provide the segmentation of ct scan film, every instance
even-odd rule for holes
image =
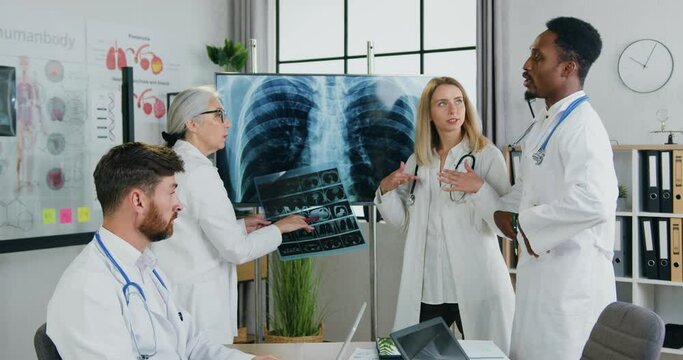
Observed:
[[[312,233],[302,230],[284,234],[282,243],[277,250],[281,260],[289,260],[315,256],[321,256],[360,249],[367,246],[356,221],[337,169],[330,165],[317,165],[258,177],[254,179],[259,199],[268,220],[275,221],[287,215],[296,214],[304,216],[315,229]]]

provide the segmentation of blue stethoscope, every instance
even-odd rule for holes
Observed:
[[[540,147],[533,155],[532,153],[532,158],[538,167],[542,163],[546,153],[546,148],[549,141],[559,125],[570,115],[572,111],[576,109],[579,105],[588,99],[588,95],[585,95],[575,100],[568,106],[559,119]],[[524,134],[528,133],[528,131]]]
[[[138,343],[138,337],[136,334],[133,324],[128,320],[130,334],[137,351],[139,355],[138,359],[144,360],[149,359],[157,353],[157,337],[153,319],[146,302],[146,298],[143,290],[140,285],[135,282],[131,281],[125,272],[113,257],[102,241],[98,231],[95,234],[95,239],[105,255],[120,273],[125,281],[122,289],[127,307],[129,306],[133,297],[138,296],[142,298],[142,303],[149,319],[152,330],[153,331],[154,343],[153,351],[147,354],[143,354]],[[161,278],[157,271],[153,269],[153,273],[163,287],[168,290],[164,282]],[[182,313],[178,313],[179,316],[182,322]]]
[[[476,161],[476,158],[472,154],[472,150],[470,152],[460,157],[454,168],[457,170],[464,161],[469,158],[471,163],[471,168],[474,169]],[[414,205],[416,197],[415,196],[414,191],[416,184],[416,180],[413,180],[411,186],[411,187],[407,201],[407,204],[410,206]],[[414,176],[417,176],[418,171],[418,167],[417,163],[414,172]],[[456,201],[453,197],[453,193],[451,191],[449,194],[451,201]],[[460,202],[464,198],[465,194],[463,193],[457,201]]]

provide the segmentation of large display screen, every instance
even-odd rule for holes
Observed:
[[[220,74],[216,74],[216,87],[232,125],[224,149],[217,153],[216,163],[230,198],[235,204],[256,205],[258,201],[254,177],[304,167],[331,163],[335,165],[347,191],[349,202],[356,204],[371,204],[380,180],[396,168],[412,154],[414,146],[414,123],[419,99],[424,86],[431,78],[423,76],[294,75],[268,74]]]

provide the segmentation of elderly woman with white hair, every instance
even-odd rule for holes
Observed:
[[[161,132],[166,144],[177,152],[185,163],[185,172],[175,175],[178,183],[177,196],[184,207],[175,221],[173,237],[167,241],[155,243],[153,247],[160,263],[176,285],[174,291],[177,301],[194,316],[199,327],[204,331],[211,341],[224,344],[231,343],[237,332],[237,284],[236,265],[247,262],[274,251],[282,241],[281,234],[302,229],[313,231],[312,227],[300,215],[291,215],[271,224],[261,216],[251,216],[238,221],[231,202],[215,167],[207,156],[223,148],[231,125],[215,90],[210,86],[187,89],[178,94],[174,99],[169,110],[167,128],[169,133]]]

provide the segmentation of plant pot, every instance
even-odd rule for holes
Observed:
[[[321,324],[319,335],[310,336],[292,337],[282,336],[278,335],[274,332],[266,331],[264,338],[266,343],[319,343],[323,342],[324,334],[324,326]]]
[[[233,342],[235,344],[239,344],[246,343],[248,342],[247,327],[240,327],[239,329],[238,327],[238,332],[237,336],[234,337]]]
[[[619,211],[627,211],[626,198],[617,198],[617,202],[616,209]]]

